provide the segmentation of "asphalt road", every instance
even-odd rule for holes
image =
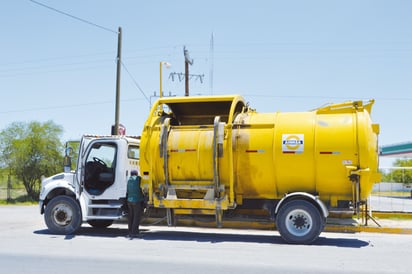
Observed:
[[[0,227],[0,273],[217,273],[376,273],[411,273],[412,265],[410,258],[412,242],[410,235],[363,233],[348,234],[340,233],[322,233],[318,241],[311,245],[286,245],[276,231],[220,229],[155,227],[151,226],[143,227],[144,238],[131,240],[124,237],[127,232],[125,224],[114,224],[111,228],[103,230],[93,229],[86,225],[75,235],[65,236],[49,234],[37,206],[0,206],[0,215],[2,219]]]

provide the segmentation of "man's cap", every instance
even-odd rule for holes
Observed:
[[[132,170],[131,172],[131,176],[137,176],[138,175],[138,171],[136,170]]]

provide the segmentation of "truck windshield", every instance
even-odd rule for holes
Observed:
[[[96,161],[96,158],[102,161],[108,167],[112,167],[112,166],[114,162],[115,152],[116,150],[115,145],[111,144],[98,144],[98,146],[93,146],[88,156],[87,161]]]

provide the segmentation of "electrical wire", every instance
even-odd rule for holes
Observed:
[[[144,92],[140,86],[132,75],[123,62],[121,62],[122,67],[123,67],[129,76],[132,80],[134,84],[146,99],[150,105],[150,100]]]
[[[57,9],[40,2],[33,0],[28,0],[31,2],[38,5],[58,13],[67,16],[71,18],[90,25],[101,29],[118,35],[118,31],[113,30],[103,26],[97,24],[87,20],[81,18],[68,13]],[[150,105],[150,101],[136,80],[129,71],[123,62],[121,62],[122,67],[123,67],[129,76],[132,80],[134,84],[142,94],[149,103]]]
[[[102,105],[112,105],[114,101],[101,101],[99,102],[95,102],[85,103],[66,105],[60,105],[41,107],[37,107],[21,109],[9,110],[4,111],[0,111],[0,115],[7,114],[15,113],[32,112],[45,111],[54,110],[69,109],[73,108],[86,107]],[[132,99],[128,98],[130,99],[124,99],[120,101],[122,102],[126,102],[142,100],[143,99]]]
[[[81,18],[68,13],[62,11],[52,7],[44,4],[40,2],[32,0],[29,0],[29,1],[34,3],[45,8],[49,9],[53,11],[69,17],[71,18],[82,22],[93,26],[104,30],[115,34],[118,34],[118,31],[113,30],[103,26],[97,24],[87,20]]]

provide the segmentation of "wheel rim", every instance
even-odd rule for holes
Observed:
[[[308,212],[300,209],[297,209],[293,210],[287,214],[285,223],[288,231],[295,236],[300,236],[298,237],[304,236],[310,232],[312,228],[312,224],[313,224],[312,218]]]
[[[60,226],[64,226],[68,225],[72,221],[73,215],[73,211],[71,207],[65,204],[58,204],[60,205],[56,205],[53,209],[53,214],[52,212],[53,219],[56,224]]]

